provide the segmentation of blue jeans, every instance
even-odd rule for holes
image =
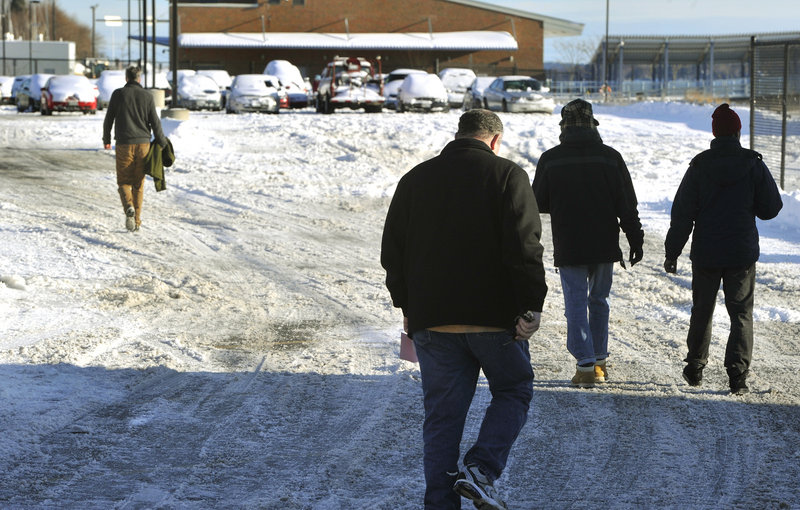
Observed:
[[[452,489],[458,470],[459,450],[466,418],[475,392],[480,370],[485,374],[492,397],[487,409],[476,441],[464,456],[464,464],[477,464],[492,481],[499,477],[505,467],[510,450],[526,420],[532,394],[533,371],[530,362],[529,345],[527,341],[514,341],[510,332],[482,333],[444,333],[422,330],[413,334],[422,380],[425,415],[423,429],[425,477],[426,481],[425,508],[431,510],[460,509],[461,499]]]
[[[567,348],[579,365],[591,363],[607,358],[608,354],[608,332],[609,310],[608,298],[612,284],[613,274],[613,263],[602,263],[598,264],[573,266],[563,266],[559,268],[565,304],[565,314],[567,321]]]

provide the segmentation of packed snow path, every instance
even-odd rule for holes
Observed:
[[[99,150],[102,117],[18,115],[4,108],[0,117],[0,279],[0,454],[0,506],[14,508],[145,508],[416,509],[422,507],[421,391],[417,366],[397,359],[400,315],[390,304],[378,258],[383,219],[397,179],[415,164],[436,154],[453,135],[459,114],[414,115],[345,113],[324,117],[305,111],[274,116],[195,114],[185,123],[164,122],[179,159],[167,175],[168,191],[156,194],[148,178],[142,232],[127,234],[115,189],[113,152]],[[536,379],[532,410],[498,487],[514,509],[579,508],[588,504],[613,508],[792,508],[800,504],[800,391],[798,387],[800,328],[800,234],[795,220],[764,224],[756,294],[756,345],[750,396],[728,396],[722,359],[728,324],[721,305],[716,317],[712,359],[702,388],[688,388],[680,377],[691,296],[688,257],[680,257],[678,275],[666,276],[661,267],[670,200],[690,158],[709,143],[708,127],[695,118],[711,118],[709,108],[655,105],[598,109],[602,137],[624,155],[634,177],[646,231],[645,260],[633,269],[616,268],[612,300],[610,382],[591,391],[568,386],[574,367],[563,342],[566,330],[558,276],[553,269],[548,216],[544,216],[549,293],[542,327],[530,344]],[[520,163],[532,176],[539,154],[558,142],[557,116],[503,114],[507,129],[502,154]],[[474,438],[489,395],[483,383],[468,423],[465,441]],[[797,195],[784,195],[788,217],[798,214]]]

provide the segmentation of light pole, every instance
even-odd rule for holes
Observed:
[[[91,58],[94,58],[96,53],[95,46],[95,12],[98,5],[97,4],[90,6],[92,13],[92,24],[91,47]],[[94,71],[92,71],[92,76],[94,76]]]
[[[603,66],[604,64],[603,73],[603,80],[604,102],[608,102],[608,48],[609,40],[608,36],[609,26],[609,0],[606,0],[606,14],[605,37],[604,51]]]
[[[0,0],[2,3],[2,8],[0,14],[3,18],[0,18],[0,35],[2,36],[3,68],[0,74],[5,75],[6,73],[6,18],[6,0]]]
[[[34,11],[34,5],[39,4],[40,0],[30,0],[29,3],[29,70],[31,74],[35,74],[34,73],[32,54],[33,41]]]

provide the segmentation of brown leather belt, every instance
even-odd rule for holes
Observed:
[[[504,328],[486,326],[470,325],[443,325],[441,326],[432,327],[426,328],[430,331],[448,333],[471,333],[494,332],[506,331]]]

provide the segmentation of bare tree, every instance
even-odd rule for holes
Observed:
[[[47,6],[47,14],[42,6],[38,6],[25,0],[4,0],[10,3],[10,12],[8,28],[16,38],[26,39],[29,37],[30,17],[29,7],[37,8],[36,15],[40,25],[44,27],[48,16],[55,16],[49,23],[54,28],[59,40],[75,42],[76,48],[76,57],[87,57],[91,52],[91,28],[79,22],[57,6]],[[96,44],[101,46],[102,40],[101,36],[97,36]],[[47,31],[48,37],[52,35]]]
[[[553,44],[560,57],[559,62],[566,64],[570,81],[578,79],[583,79],[583,66],[591,60],[602,40],[601,36],[589,36],[585,37],[571,37],[558,40]]]

